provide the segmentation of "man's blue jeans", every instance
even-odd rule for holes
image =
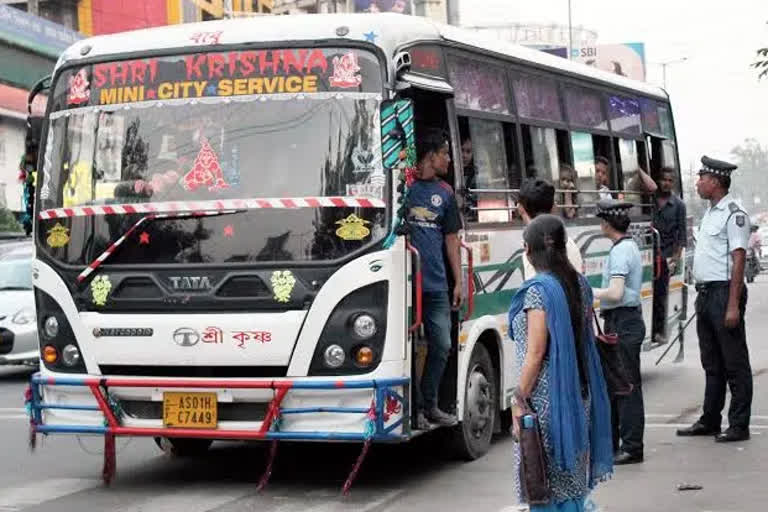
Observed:
[[[428,343],[428,353],[424,370],[421,380],[421,396],[417,398],[417,405],[428,411],[437,406],[439,389],[448,358],[451,345],[451,307],[448,294],[445,290],[440,292],[424,292],[422,296],[423,300],[423,320]]]

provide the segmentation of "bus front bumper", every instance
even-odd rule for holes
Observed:
[[[407,377],[358,380],[273,379],[267,380],[117,378],[84,376],[45,376],[38,373],[32,376],[27,403],[33,432],[45,434],[101,434],[105,435],[244,440],[343,441],[403,441],[410,437],[410,405],[408,400],[410,381]],[[214,392],[227,403],[230,411],[248,394],[259,402],[240,402],[242,407],[259,403],[263,412],[257,421],[219,421],[214,428],[182,428],[165,426],[162,418],[137,418],[121,406],[126,398],[139,396],[156,398],[146,402],[156,408],[163,406],[162,395],[167,392]]]

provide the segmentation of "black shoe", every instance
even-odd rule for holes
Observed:
[[[644,459],[643,455],[633,454],[621,451],[616,455],[614,457],[614,465],[624,465],[642,463]]]
[[[728,428],[725,432],[715,435],[715,441],[719,443],[736,442],[741,441],[745,441],[750,439],[750,433],[748,429],[734,428]]]
[[[677,436],[709,436],[716,435],[720,434],[721,430],[719,427],[715,428],[709,427],[697,421],[691,427],[680,429],[676,431]]]

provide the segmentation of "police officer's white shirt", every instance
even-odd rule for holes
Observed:
[[[726,281],[730,280],[733,263],[731,254],[735,249],[747,249],[750,233],[750,222],[749,217],[740,204],[728,194],[715,205],[708,208],[703,217],[699,227],[695,250],[693,272],[695,281],[699,283],[715,281]]]
[[[580,273],[584,273],[583,260],[579,248],[571,238],[568,238],[566,242],[567,257],[572,266]],[[537,273],[535,269],[529,260],[527,254],[523,253],[524,279],[529,279],[536,275]]]

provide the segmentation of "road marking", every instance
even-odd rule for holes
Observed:
[[[233,501],[237,500],[254,491],[253,487],[243,486],[236,487],[222,487],[216,488],[206,487],[204,491],[196,487],[184,488],[175,492],[162,494],[148,499],[132,503],[124,507],[116,508],[114,512],[176,512],[180,511],[189,512],[205,512],[215,509]]]
[[[62,479],[50,479],[19,487],[0,490],[0,512],[15,512],[33,506],[101,485],[101,481],[94,479],[82,479],[64,478]]]
[[[647,428],[687,428],[691,426],[690,424],[686,423],[646,423],[645,426]],[[750,430],[763,430],[768,429],[768,425],[750,425]]]

